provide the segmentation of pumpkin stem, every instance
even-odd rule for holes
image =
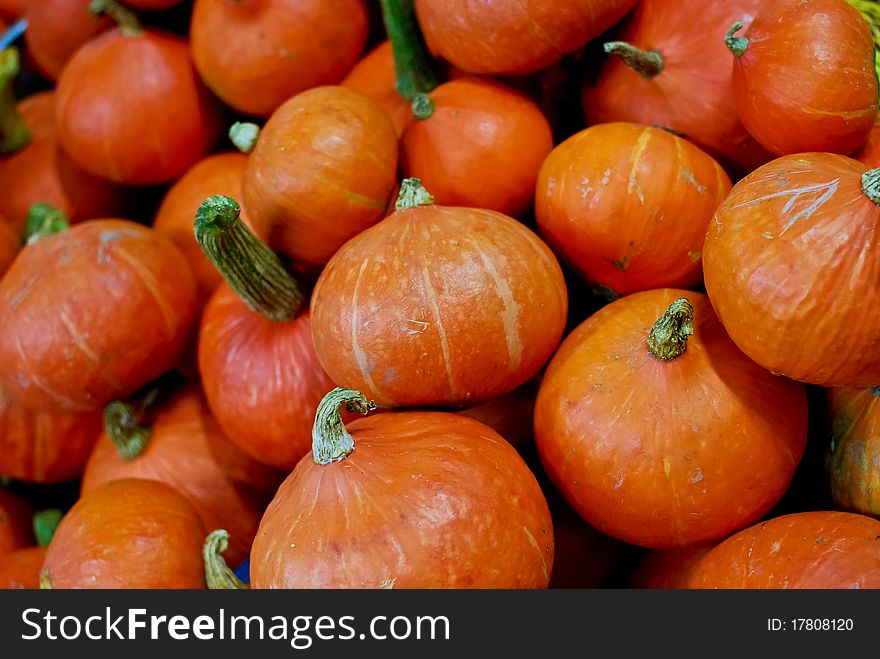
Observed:
[[[749,39],[742,37],[734,37],[733,35],[745,26],[742,21],[736,21],[726,33],[725,43],[729,50],[732,52],[736,59],[739,59],[747,49],[749,45]]]
[[[249,122],[235,122],[230,128],[228,135],[230,140],[240,152],[247,154],[251,153],[255,147],[260,133],[260,128],[257,124]]]
[[[255,235],[240,218],[240,207],[233,198],[217,194],[207,199],[197,211],[194,227],[195,237],[203,251],[231,287],[248,307],[273,321],[290,321],[305,309],[307,300],[300,284],[286,271],[277,255]]]
[[[848,0],[848,3],[858,11],[868,24],[871,30],[875,46],[875,69],[880,78],[880,4],[875,0]]]
[[[412,0],[380,0],[384,23],[391,43],[396,72],[396,89],[405,100],[412,100],[419,94],[426,94],[437,86],[438,80],[432,66],[432,59],[427,49],[417,21]]]
[[[14,88],[14,81],[20,70],[20,61],[18,49],[11,47],[0,52],[0,154],[8,154],[20,150],[28,144],[31,138],[30,129],[18,111]]]
[[[603,48],[605,52],[618,56],[625,65],[647,80],[651,80],[662,72],[664,67],[664,60],[658,51],[652,50],[643,50],[624,41],[605,42]]]
[[[55,508],[40,511],[34,514],[33,521],[33,529],[38,546],[43,547],[48,546],[63,516],[63,510]]]
[[[318,407],[312,432],[313,459],[318,464],[324,465],[341,460],[354,451],[354,439],[346,430],[340,410],[344,405],[348,411],[365,415],[377,407],[373,401],[368,401],[365,395],[355,389],[335,388],[324,397]]]
[[[646,341],[648,348],[652,355],[665,361],[672,361],[686,352],[688,338],[693,332],[693,317],[694,311],[690,302],[685,298],[679,298],[672,302],[662,316],[655,322],[650,331]]]
[[[874,203],[880,206],[880,168],[875,168],[864,172],[861,176],[862,189],[865,195]]]
[[[399,194],[395,204],[395,209],[399,211],[411,209],[420,206],[428,206],[434,204],[434,199],[424,187],[420,179],[416,178],[407,178],[402,181]]]
[[[27,216],[21,238],[21,244],[26,245],[31,245],[46,237],[59,233],[67,229],[69,225],[68,219],[63,211],[49,204],[43,203],[36,203],[31,206]]]
[[[138,457],[146,447],[150,440],[152,431],[150,427],[141,425],[138,421],[139,415],[133,406],[121,401],[113,401],[105,406],[103,413],[103,421],[105,431],[121,456],[127,460],[132,460]]]
[[[144,29],[137,17],[132,11],[125,7],[115,0],[91,0],[88,11],[93,16],[109,15],[118,25],[123,35],[128,36],[138,36],[144,33]]]
[[[416,95],[412,100],[411,105],[411,109],[413,116],[416,120],[425,120],[431,117],[435,109],[435,106],[433,102],[427,94],[422,93]]]
[[[248,589],[247,585],[242,582],[228,566],[222,555],[229,546],[229,532],[223,529],[218,529],[211,532],[207,537],[203,546],[203,558],[206,584],[209,589],[227,590],[242,589]]]
[[[39,577],[39,588],[42,590],[49,590],[53,589],[52,580],[49,574],[46,570],[41,570]]]

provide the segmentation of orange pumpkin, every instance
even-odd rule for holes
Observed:
[[[18,252],[20,247],[20,241],[19,236],[2,216],[0,216],[0,279],[11,264]]]
[[[540,456],[552,481],[572,506],[599,530],[630,543],[653,548],[671,548],[720,538],[760,519],[785,494],[806,446],[807,404],[804,386],[769,374],[737,349],[715,316],[705,295],[670,288],[637,293],[608,304],[568,335],[546,370],[536,402],[535,433]]]
[[[503,437],[522,454],[529,452],[533,446],[533,436],[532,421],[538,384],[535,380],[531,380],[509,392],[457,412],[458,414],[480,421],[494,430]]]
[[[32,546],[15,550],[0,557],[0,590],[13,589],[29,589],[34,590],[40,588],[39,577],[47,551],[45,547]]]
[[[876,121],[873,126],[864,145],[851,155],[852,157],[865,164],[868,168],[872,169],[880,167],[880,121]]]
[[[702,281],[702,247],[712,215],[731,188],[730,179],[713,158],[688,141],[662,129],[628,123],[597,124],[580,132],[556,147],[541,167],[537,187],[535,209],[540,234],[558,255],[594,286],[614,296],[660,287],[694,287]]]
[[[89,12],[90,0],[28,0],[25,16],[29,22],[25,34],[25,42],[29,54],[42,75],[53,81],[57,79],[61,71],[75,51],[96,35],[112,26],[113,22],[109,17],[98,17]]]
[[[395,86],[395,67],[391,42],[386,40],[363,57],[351,70],[340,84],[362,92],[378,103],[389,114],[398,136],[403,134],[404,130],[412,120],[411,105],[400,95]]]
[[[33,513],[29,504],[23,499],[0,487],[0,564],[8,552],[28,546],[33,540],[33,534],[31,523]]]
[[[322,401],[315,419],[313,455],[305,456],[281,487],[265,513],[251,554],[251,581],[253,588],[547,588],[553,566],[554,547],[551,517],[539,485],[516,451],[491,429],[474,420],[443,412],[389,412],[343,424],[340,407],[365,414],[372,408],[362,393],[347,389],[335,389]]]
[[[880,517],[880,435],[880,387],[853,389],[842,387],[827,390],[830,417],[832,421],[832,434],[828,459],[828,466],[831,488],[831,496],[835,507],[842,510]]]
[[[406,179],[395,213],[342,246],[322,272],[312,296],[312,331],[317,356],[332,380],[353,384],[383,406],[470,406],[518,387],[537,373],[558,345],[566,320],[568,295],[559,265],[547,246],[526,227],[506,215],[486,210],[437,206],[417,180]]]
[[[629,583],[629,587],[643,589],[682,589],[686,587],[687,582],[694,567],[704,555],[713,548],[714,544],[697,544],[684,547],[664,550],[652,550],[637,564],[632,573]]]

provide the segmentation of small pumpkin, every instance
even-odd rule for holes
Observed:
[[[140,479],[122,479],[108,482],[94,489],[79,499],[61,521],[49,545],[41,575],[41,586],[55,589],[196,589],[205,587],[202,547],[206,534],[200,517],[188,499],[176,489],[162,482]]]
[[[567,315],[567,292],[560,267],[549,248],[527,227],[507,216],[490,210],[438,206],[417,180],[406,179],[394,214],[343,245],[322,271],[312,297],[312,333],[317,357],[333,381],[350,383],[385,407],[471,406],[514,389],[535,375],[549,358],[561,338]]]
[[[768,0],[761,5],[747,31],[741,33],[743,22],[735,22],[727,34],[726,43],[733,55],[732,88],[737,111],[745,127],[760,144],[776,155],[815,151],[849,154],[864,144],[878,114],[878,80],[874,65],[874,42],[867,21],[845,0]]]
[[[741,531],[720,543],[699,560],[693,568],[686,584],[687,588],[706,589],[862,589],[880,588],[880,521],[866,516],[843,512],[813,511],[786,515],[763,522]]]
[[[388,412],[342,425],[341,406],[365,415],[372,407],[362,393],[348,389],[335,389],[324,398],[315,417],[313,455],[305,456],[279,489],[262,520],[251,554],[251,583],[253,588],[547,588],[553,566],[554,548],[551,517],[539,485],[516,451],[491,429],[472,419],[441,412]]]
[[[746,355],[769,370],[805,382],[827,386],[868,387],[880,382],[880,353],[875,349],[880,330],[880,316],[873,311],[880,302],[877,272],[880,267],[880,170],[866,170],[866,166],[845,156],[823,153],[787,155],[768,163],[738,182],[718,209],[707,235],[703,253],[705,287],[717,314],[732,339]]]
[[[126,396],[173,367],[183,349],[195,314],[196,283],[185,259],[172,243],[151,229],[126,220],[94,220],[79,224],[24,248],[0,282],[0,382],[10,396],[35,409],[50,412],[96,410],[113,399]]]
[[[71,158],[84,170],[119,183],[139,185],[164,183],[177,178],[208,153],[220,133],[220,108],[201,82],[192,64],[188,42],[177,35],[143,28],[132,14],[111,0],[98,0],[113,7],[112,14],[120,23],[120,27],[107,31],[78,49],[58,78],[56,120],[60,142]]]
[[[396,133],[389,117],[379,105],[361,92],[341,86],[317,87],[293,97],[275,111],[263,128],[248,162],[243,181],[244,204],[250,217],[257,225],[270,227],[270,246],[302,264],[317,267],[323,265],[343,243],[383,218],[397,180],[398,143]]]
[[[531,380],[511,391],[470,407],[456,412],[461,415],[472,418],[490,427],[503,437],[522,454],[527,453],[532,449],[534,443],[532,421],[538,384],[535,380]]]
[[[74,52],[99,33],[112,27],[113,21],[108,17],[97,16],[89,12],[90,0],[28,0],[25,16],[28,22],[25,38],[26,49],[42,75],[54,82]]]
[[[378,103],[389,114],[398,136],[402,135],[405,128],[412,120],[412,113],[410,103],[400,95],[395,86],[395,67],[391,42],[386,40],[365,55],[349,72],[340,84],[362,92]]]
[[[268,117],[289,98],[316,86],[337,84],[356,63],[366,43],[368,31],[368,12],[363,0],[240,0],[236,2],[225,0],[195,0],[190,30],[195,65],[206,84],[226,103],[239,112],[255,116]]]
[[[875,387],[854,389],[844,387],[832,388],[827,391],[830,418],[832,422],[832,434],[827,458],[832,500],[836,509],[880,517],[880,385]]]
[[[858,160],[871,169],[880,167],[880,121],[876,121],[873,126],[864,145],[851,155]]]
[[[611,303],[586,320],[566,338],[549,365],[542,380],[535,409],[535,435],[540,458],[555,486],[583,517],[601,531],[632,544],[654,548],[670,548],[719,539],[760,519],[785,494],[805,449],[807,425],[807,401],[803,385],[771,375],[740,352],[725,333],[705,295],[673,289],[640,292]]]
[[[23,499],[0,487],[0,561],[8,553],[32,544],[33,540],[33,534],[31,523],[33,513],[29,504]]]
[[[702,247],[713,213],[730,190],[732,182],[717,161],[689,141],[659,128],[619,122],[590,126],[558,145],[544,162],[538,178],[535,209],[539,232],[555,252],[593,286],[614,296],[660,287],[692,287],[702,283]]]
[[[40,587],[39,576],[47,551],[46,547],[30,546],[15,550],[0,556],[0,590],[12,590],[25,589],[35,590]]]

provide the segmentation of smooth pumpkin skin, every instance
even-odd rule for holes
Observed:
[[[877,116],[878,106],[878,82],[874,64],[874,44],[869,26],[859,13],[844,0],[768,0],[762,6],[748,30],[735,36],[750,39],[749,48],[733,63],[732,86],[737,111],[745,127],[760,144],[776,155],[813,151],[849,154],[864,144]]]
[[[167,483],[185,495],[197,510],[206,529],[225,529],[230,532],[229,547],[223,555],[229,563],[236,565],[247,557],[265,507],[274,494],[282,475],[250,458],[226,437],[212,416],[198,388],[192,387],[177,395],[158,411],[151,425],[152,433],[146,448],[135,458],[128,460],[122,457],[106,433],[101,435],[83,474],[81,493],[85,495],[105,482],[127,478],[142,478]]]
[[[364,48],[369,28],[367,10],[362,0],[218,0],[196,0],[190,28],[193,56],[198,71],[209,87],[226,103],[240,112],[265,118],[290,98],[315,86],[337,84],[356,63]]]
[[[419,178],[434,197],[438,204],[484,208],[515,216],[525,213],[531,205],[538,171],[553,146],[551,128],[538,106],[528,98],[497,82],[472,78],[460,78],[441,85],[428,94],[436,107],[429,119],[412,121],[402,135],[402,169],[407,177]]]
[[[708,3],[702,0],[641,0],[613,35],[613,39],[624,41],[642,50],[658,52],[664,61],[663,70],[650,81],[629,67],[615,55],[605,55],[597,80],[584,83],[582,94],[583,109],[589,124],[624,121],[670,128],[725,162],[747,173],[773,158],[751,136],[742,124],[734,106],[731,85],[731,54],[725,45],[723,36],[734,22],[741,20],[747,28],[763,0],[738,0]]]
[[[291,470],[311,448],[311,430],[318,403],[335,385],[320,364],[313,348],[310,314],[307,309],[293,321],[275,322],[250,309],[226,284],[222,284],[209,301],[201,321],[198,351],[199,371],[210,408],[227,436],[254,459],[280,469]]]
[[[72,481],[80,477],[102,428],[102,410],[73,414],[57,412],[40,412],[34,411],[15,401],[0,387],[0,473],[20,481],[32,483],[56,483]]]
[[[203,305],[214,291],[223,281],[222,276],[206,257],[194,237],[193,225],[196,212],[204,200],[215,194],[223,194],[238,199],[242,198],[242,180],[248,160],[247,155],[237,152],[226,152],[211,155],[200,161],[191,168],[168,189],[156,214],[152,228],[170,239],[186,257],[199,284],[199,297]],[[246,210],[242,208],[241,219],[263,239],[268,235],[268,227],[254,225]]]
[[[532,231],[510,217],[489,210],[431,206],[423,206],[397,212],[342,246],[320,275],[312,297],[312,333],[317,356],[332,380],[357,389],[379,404],[391,407],[435,406],[468,407],[511,390],[524,383],[539,371],[560,341],[566,320],[568,300],[563,274],[552,252]]]
[[[585,280],[619,296],[642,290],[665,287],[691,288],[702,281],[701,254],[706,231],[716,209],[731,188],[731,181],[717,161],[693,144],[663,129],[618,121],[586,128],[556,147],[541,167],[537,183],[535,211],[540,234],[559,257],[570,264]]]
[[[398,145],[396,132],[387,114],[377,103],[361,92],[340,86],[313,88],[287,101],[268,120],[250,157],[243,181],[244,203],[254,223],[271,226],[270,246],[300,263],[315,266],[322,266],[341,245],[385,216],[390,196],[397,182]]]
[[[18,234],[2,216],[0,216],[0,279],[11,264],[20,249],[20,240]]]
[[[127,185],[160,184],[176,179],[207,154],[219,136],[221,117],[219,107],[200,80],[191,62],[188,42],[176,35],[148,30],[137,36],[124,36],[118,28],[102,34],[79,49],[70,60],[58,80],[56,120],[60,142],[72,159],[82,168],[96,175]]]
[[[629,582],[630,588],[649,589],[682,589],[686,587],[687,582],[694,567],[704,555],[714,547],[716,543],[691,545],[679,548],[650,551],[639,563],[633,571]]]
[[[112,27],[114,23],[110,17],[95,17],[88,12],[90,0],[28,0],[26,11],[28,25],[24,37],[27,50],[42,75],[51,81],[55,81],[74,52],[97,34]]]
[[[122,191],[111,182],[88,173],[75,164],[61,147],[55,125],[56,94],[48,91],[31,95],[19,102],[18,110],[31,131],[32,138],[28,145],[16,153],[0,157],[0,179],[4,182],[3,193],[0,197],[0,213],[7,218],[17,232],[22,232],[30,207],[36,203],[47,203],[63,211],[72,224],[99,217],[112,217],[120,212],[124,203]]]
[[[29,589],[34,590],[39,589],[39,576],[46,554],[46,548],[33,546],[19,549],[3,555],[0,559],[0,589],[6,590],[13,589]]]
[[[153,230],[130,221],[109,219],[85,222],[26,247],[0,282],[0,381],[10,396],[33,409],[51,412],[84,411],[101,407],[112,399],[123,398],[171,368],[181,354],[194,318],[196,303],[196,282],[186,260],[173,244]]]
[[[880,442],[880,387],[854,389],[840,387],[827,390],[829,413],[833,424],[828,463],[832,500],[836,509],[880,517]]]
[[[550,3],[540,0],[496,0],[492,3],[481,0],[414,0],[420,26],[430,50],[464,71],[482,75],[520,75],[535,72],[559,60],[566,54],[573,53],[616,23],[635,5],[635,0],[564,0]]]
[[[762,518],[786,491],[806,446],[807,406],[804,386],[770,374],[743,355],[725,333],[705,295],[676,289],[660,289],[634,294],[611,303],[585,321],[567,337],[548,366],[539,391],[535,413],[535,436],[540,458],[554,484],[573,507],[597,529],[629,543],[652,548],[669,548],[719,539]],[[686,297],[694,307],[694,331],[683,354],[668,363],[651,355],[645,342],[652,326],[674,300]]]
[[[873,386],[880,381],[880,353],[875,349],[880,330],[880,316],[874,312],[880,300],[876,271],[880,268],[880,209],[862,191],[861,176],[867,167],[848,157],[824,153],[810,153],[780,157],[739,181],[717,211],[706,238],[703,255],[705,285],[712,304],[730,336],[745,354],[771,371],[797,380],[827,386]]]
[[[365,55],[349,72],[340,84],[363,92],[379,104],[389,114],[398,136],[402,135],[407,125],[413,121],[411,106],[399,93],[396,88],[396,76],[394,60],[390,41],[386,40]]]
[[[472,407],[457,411],[456,413],[479,421],[490,427],[503,437],[522,454],[530,449],[534,442],[532,422],[538,387],[537,381],[531,380],[509,392],[489,399]]]
[[[355,439],[355,450],[341,461],[319,466],[307,454],[281,486],[263,518],[251,554],[251,583],[253,588],[424,588],[547,588],[553,566],[554,546],[551,516],[537,481],[514,449],[493,430],[474,420],[443,412],[389,412],[348,423],[347,429]]]
[[[170,485],[157,481],[141,479],[120,479],[103,484],[80,498],[62,519],[49,545],[43,568],[54,589],[205,589],[202,547],[207,534],[196,510],[186,497]]]
[[[875,121],[873,126],[864,145],[853,153],[852,157],[863,163],[870,169],[880,167],[880,121]]]
[[[875,589],[880,587],[880,521],[866,516],[843,512],[814,511],[786,515],[757,524],[730,537],[711,550],[695,565],[687,582],[687,588],[710,589]]]
[[[33,512],[29,504],[23,499],[0,487],[0,562],[10,552],[27,546],[33,543],[33,537],[32,524]]]

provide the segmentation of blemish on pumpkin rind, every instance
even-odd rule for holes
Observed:
[[[621,269],[619,270],[626,271],[628,268],[629,260],[627,255],[623,255],[620,260],[612,261],[612,265],[616,268]]]
[[[700,260],[702,255],[701,251],[688,251],[687,255],[690,260],[695,263]]]
[[[690,169],[686,168],[682,168],[680,171],[680,175],[687,183],[693,187],[700,193],[705,193],[708,189],[707,187],[699,183],[696,179],[694,173]]]

